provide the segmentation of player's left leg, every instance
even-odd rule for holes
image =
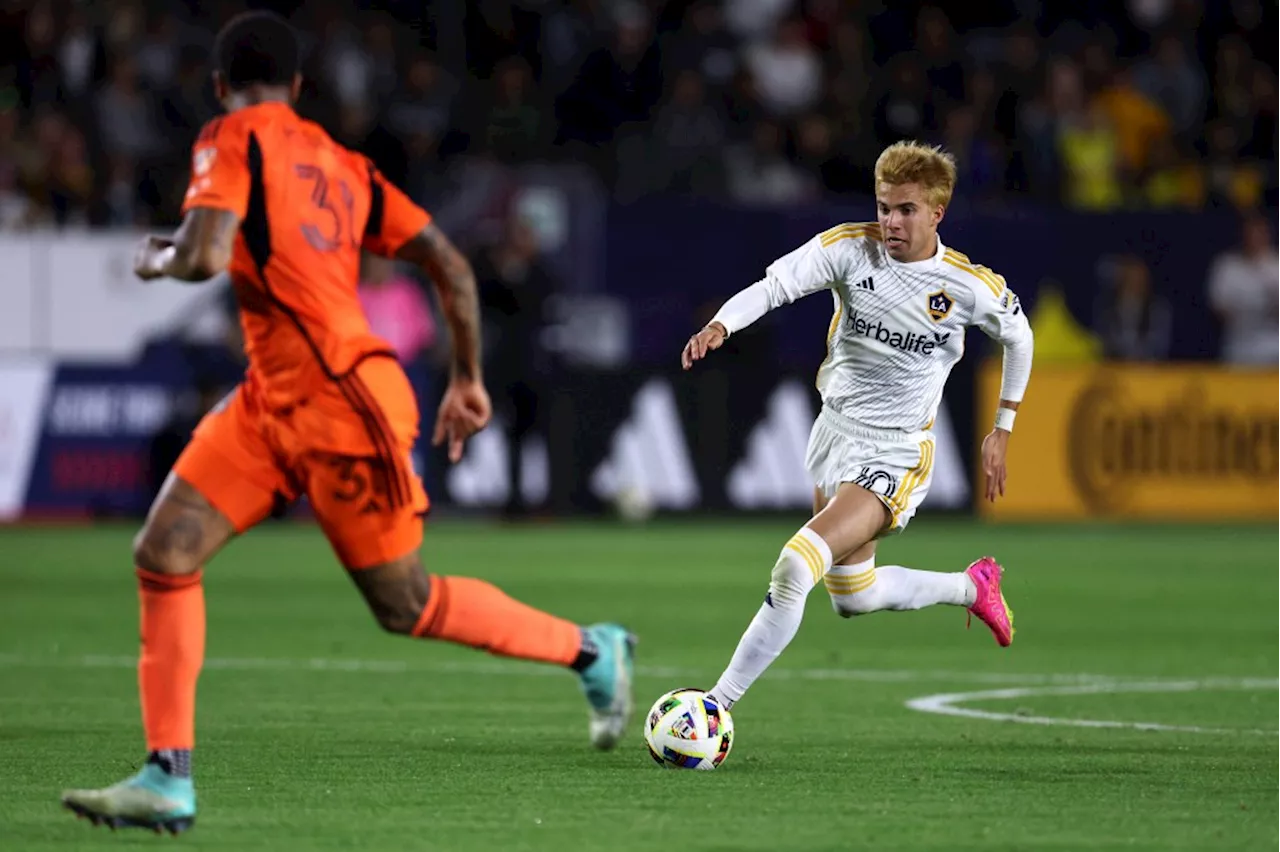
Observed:
[[[196,688],[205,650],[205,607],[202,568],[234,535],[246,531],[269,513],[277,494],[286,487],[262,438],[258,410],[239,393],[203,420],[166,481],[134,543],[133,559],[139,584],[141,649],[137,675],[148,756],[139,772],[107,788],[65,790],[61,798],[66,807],[98,824],[180,832],[193,825],[197,806],[191,770],[195,735]]]
[[[560,665],[577,672],[590,707],[590,739],[597,748],[610,749],[621,737],[632,712],[632,664],[634,637],[618,624],[598,624],[584,627],[512,599],[495,586],[478,578],[427,574],[419,558],[425,497],[415,477],[409,477],[413,496],[407,504],[393,499],[383,485],[393,474],[381,458],[348,458],[336,461],[331,458],[308,465],[308,493],[325,532],[380,626],[389,632],[419,638],[450,641],[501,656]],[[351,482],[371,483],[368,492],[358,493],[350,487]],[[334,471],[346,475],[345,484],[331,478]]]
[[[877,566],[875,559],[877,540],[872,540],[855,551],[837,558],[824,579],[835,612],[846,618],[881,611],[910,611],[936,605],[963,606],[990,627],[999,645],[1008,646],[1013,638],[1012,612],[1005,602],[1001,589],[1002,569],[990,556],[977,560],[963,572],[945,572],[913,569],[898,565]],[[885,493],[875,492],[889,513],[889,521],[881,535],[890,536],[903,531],[928,493],[932,472],[932,439],[927,439],[916,451],[909,445],[884,447],[871,464],[892,473],[897,482],[909,484]]]

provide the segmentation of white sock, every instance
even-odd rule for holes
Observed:
[[[743,635],[726,669],[710,692],[726,709],[731,707],[778,656],[794,637],[802,620],[804,607],[808,594],[830,568],[832,557],[829,547],[822,538],[805,527],[795,534],[784,547],[773,570],[766,600]]]
[[[898,566],[875,567],[874,558],[855,565],[837,565],[830,570],[825,580],[835,611],[844,618],[884,610],[914,610],[938,604],[969,606],[975,601],[976,593],[973,583],[965,573],[950,573],[916,570]]]

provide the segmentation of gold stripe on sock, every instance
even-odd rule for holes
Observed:
[[[821,553],[815,545],[807,539],[798,534],[792,538],[812,555],[813,560],[811,564],[811,568],[813,572],[813,581],[816,585],[820,581],[825,572],[824,565],[824,560]]]
[[[814,545],[797,533],[785,546],[801,555],[805,560],[811,572],[814,584],[818,583],[822,576],[823,559]]]
[[[856,576],[846,577],[830,574],[824,579],[829,592],[836,595],[844,595],[855,594],[871,587],[876,581],[875,568]]]
[[[794,542],[788,542],[785,549],[789,549],[798,554],[804,560],[812,575],[816,576],[818,573],[818,567],[814,562],[813,557],[798,544]]]

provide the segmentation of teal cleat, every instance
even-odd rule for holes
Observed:
[[[65,807],[96,825],[104,824],[113,829],[125,827],[150,829],[158,834],[166,830],[176,835],[193,827],[196,812],[194,787],[191,778],[174,778],[157,765],[149,762],[135,775],[110,787],[96,790],[67,790],[62,793],[61,801]]]
[[[599,651],[597,659],[580,674],[583,689],[590,706],[589,734],[592,745],[599,749],[605,750],[613,748],[624,734],[634,706],[632,687],[634,645],[637,639],[619,624],[598,624],[584,628],[585,632],[595,643]]]

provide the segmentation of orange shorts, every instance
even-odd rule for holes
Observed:
[[[201,494],[242,533],[267,517],[277,503],[306,495],[325,533],[341,562],[350,569],[374,567],[418,550],[422,539],[422,517],[428,507],[428,497],[411,464],[410,452],[418,430],[418,411],[413,391],[399,364],[387,356],[368,357],[350,373],[282,411],[266,411],[249,381],[241,385],[201,421],[173,471]]]

